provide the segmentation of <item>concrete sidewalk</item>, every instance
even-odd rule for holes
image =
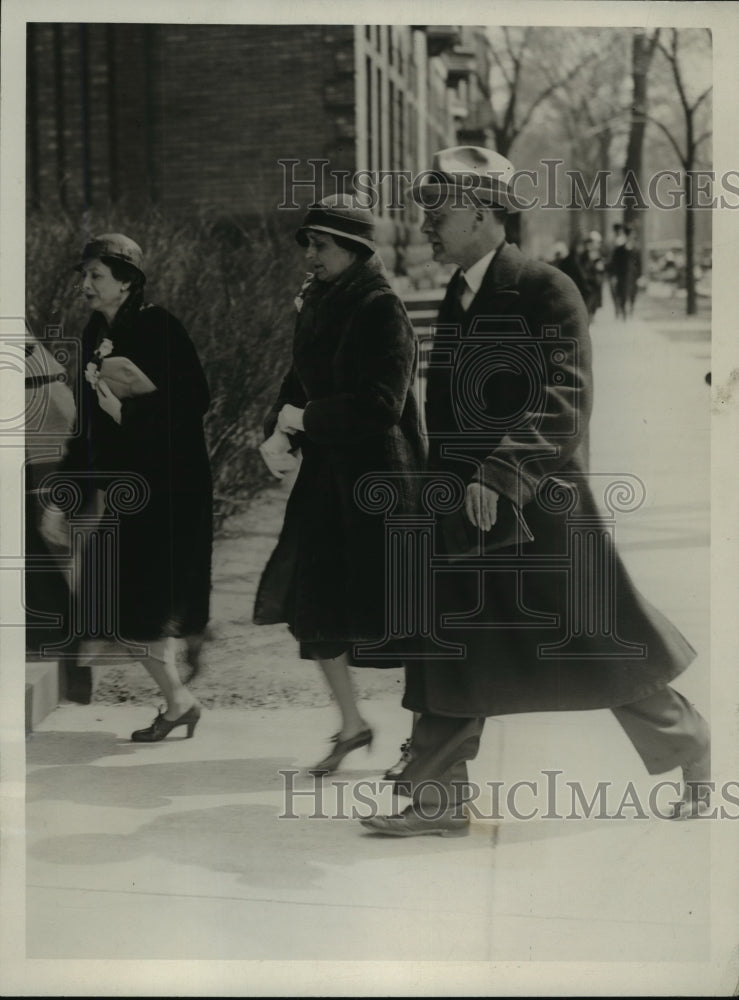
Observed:
[[[479,800],[470,836],[456,840],[431,837],[395,840],[366,833],[356,819],[337,818],[337,812],[367,811],[368,786],[395,757],[408,720],[391,699],[362,706],[378,733],[371,754],[358,750],[345,761],[346,769],[319,783],[294,772],[318,758],[335,721],[332,710],[286,708],[261,712],[220,709],[206,712],[192,740],[175,735],[155,746],[129,743],[129,731],[149,721],[148,709],[62,706],[44,722],[28,743],[27,816],[28,958],[406,960],[703,962],[710,955],[710,821],[678,823],[640,816],[629,781],[645,811],[654,781],[642,775],[637,759],[610,712],[567,713],[489,720],[481,753],[470,771],[473,782],[502,781],[496,810],[489,787]],[[566,781],[580,782],[588,801],[601,780],[611,780],[604,804],[588,820]],[[378,790],[380,806],[391,803],[387,783]],[[282,771],[292,771],[289,796]],[[510,791],[517,780],[533,783]]]
[[[722,878],[722,859],[735,854],[734,823],[703,820],[677,824],[648,815],[657,780],[649,777],[610,712],[527,714],[489,720],[470,777],[484,789],[469,837],[456,840],[429,837],[398,840],[373,836],[341,812],[366,811],[367,781],[376,781],[396,756],[410,724],[395,692],[363,702],[361,710],[377,731],[371,754],[361,749],[346,758],[344,769],[318,786],[302,773],[292,788],[311,794],[286,797],[284,772],[299,770],[322,757],[337,720],[333,708],[213,709],[205,712],[192,741],[175,734],[156,746],[129,743],[129,732],[151,722],[152,709],[129,706],[61,706],[38,725],[27,746],[27,952],[29,959],[291,960],[462,963],[451,992],[462,996],[475,962],[507,962],[524,971],[533,963],[606,963],[597,993],[618,993],[638,968],[647,994],[724,995],[737,985],[729,963],[737,912],[715,907],[732,889]],[[620,324],[600,314],[593,328],[596,387],[591,443],[594,471],[639,476],[647,490],[640,508],[618,519],[617,546],[641,590],[684,631],[700,655],[675,686],[709,715],[709,399],[704,377],[710,366],[707,325],[697,320]],[[574,966],[567,995],[588,995],[598,979],[598,966]],[[609,782],[605,805],[588,818],[568,782],[576,783],[589,803],[601,782]],[[301,995],[300,979],[286,969],[282,989],[286,995]],[[405,987],[408,995],[434,994],[414,981]],[[340,995],[342,988],[328,980],[321,995]],[[376,789],[381,807],[389,804],[389,787]],[[496,811],[490,781],[500,782]],[[370,977],[367,994],[383,989]],[[491,979],[491,995],[507,990]],[[670,789],[654,800],[664,809]]]

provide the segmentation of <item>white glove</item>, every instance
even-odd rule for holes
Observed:
[[[467,486],[465,508],[467,515],[472,524],[486,532],[490,530],[497,521],[497,506],[499,495],[494,490],[474,481]]]
[[[262,457],[270,472],[278,479],[282,479],[285,473],[293,471],[297,467],[298,461],[295,455],[290,453],[290,441],[286,434],[277,428],[270,437],[259,448]]]
[[[47,543],[53,547],[68,547],[69,543],[69,534],[66,514],[57,508],[51,509],[44,509],[39,529],[41,536]]]
[[[95,388],[97,388],[100,376],[99,367],[92,361],[87,364],[84,374],[85,379]]]
[[[281,431],[287,434],[293,434],[304,430],[303,419],[304,409],[298,408],[291,404],[284,404],[278,416],[277,428]]]
[[[122,409],[121,402],[109,388],[103,378],[99,378],[96,385],[97,396],[100,407],[114,419],[119,425],[121,422],[121,413]]]

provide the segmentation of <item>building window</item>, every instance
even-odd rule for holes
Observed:
[[[389,165],[390,169],[396,169],[397,153],[397,123],[395,97],[396,89],[394,81],[390,80],[389,85],[389,108],[390,112],[389,133]]]
[[[407,155],[405,145],[405,100],[402,91],[399,91],[397,95],[397,107],[396,111],[397,117],[397,156],[396,169],[403,169]]]
[[[383,126],[381,110],[382,106],[381,100],[382,90],[382,71],[380,66],[378,66],[375,73],[376,85],[376,101],[378,112],[376,117],[377,127],[376,139],[377,151],[377,155],[374,167],[378,171],[383,169],[384,156],[385,152],[383,145]]]
[[[362,103],[362,133],[358,165],[376,173],[385,169],[416,171],[427,168],[429,151],[452,144],[455,135],[452,111],[452,94],[447,85],[446,64],[442,58],[427,58],[425,34],[421,31],[404,25],[386,26],[357,26],[355,37],[358,45],[357,66],[363,77],[358,89]],[[385,202],[381,199],[379,214]],[[410,205],[411,217],[416,214]]]
[[[375,145],[374,141],[375,133],[374,123],[375,119],[373,111],[372,61],[368,55],[365,59],[366,122],[366,165],[368,169],[372,170],[374,165]]]

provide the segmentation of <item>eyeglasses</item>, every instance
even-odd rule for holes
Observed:
[[[438,210],[424,210],[424,216],[425,222],[435,226],[445,218],[445,212]]]

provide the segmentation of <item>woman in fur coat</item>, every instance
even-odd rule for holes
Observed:
[[[263,574],[257,594],[254,619],[257,624],[287,623],[299,643],[301,657],[318,661],[340,709],[341,725],[330,754],[311,770],[318,775],[334,771],[349,751],[372,744],[372,731],[358,711],[348,666],[398,666],[402,657],[394,661],[364,658],[356,645],[386,637],[385,581],[386,577],[384,518],[363,509],[354,488],[364,474],[389,474],[399,498],[393,513],[414,512],[417,474],[423,467],[423,449],[413,388],[417,361],[417,340],[401,300],[393,292],[375,248],[373,216],[346,196],[334,196],[311,208],[296,236],[313,271],[299,295],[292,363],[265,423],[266,461],[274,463],[275,441],[283,441],[285,451],[301,449],[302,461],[287,507],[281,536]]]

